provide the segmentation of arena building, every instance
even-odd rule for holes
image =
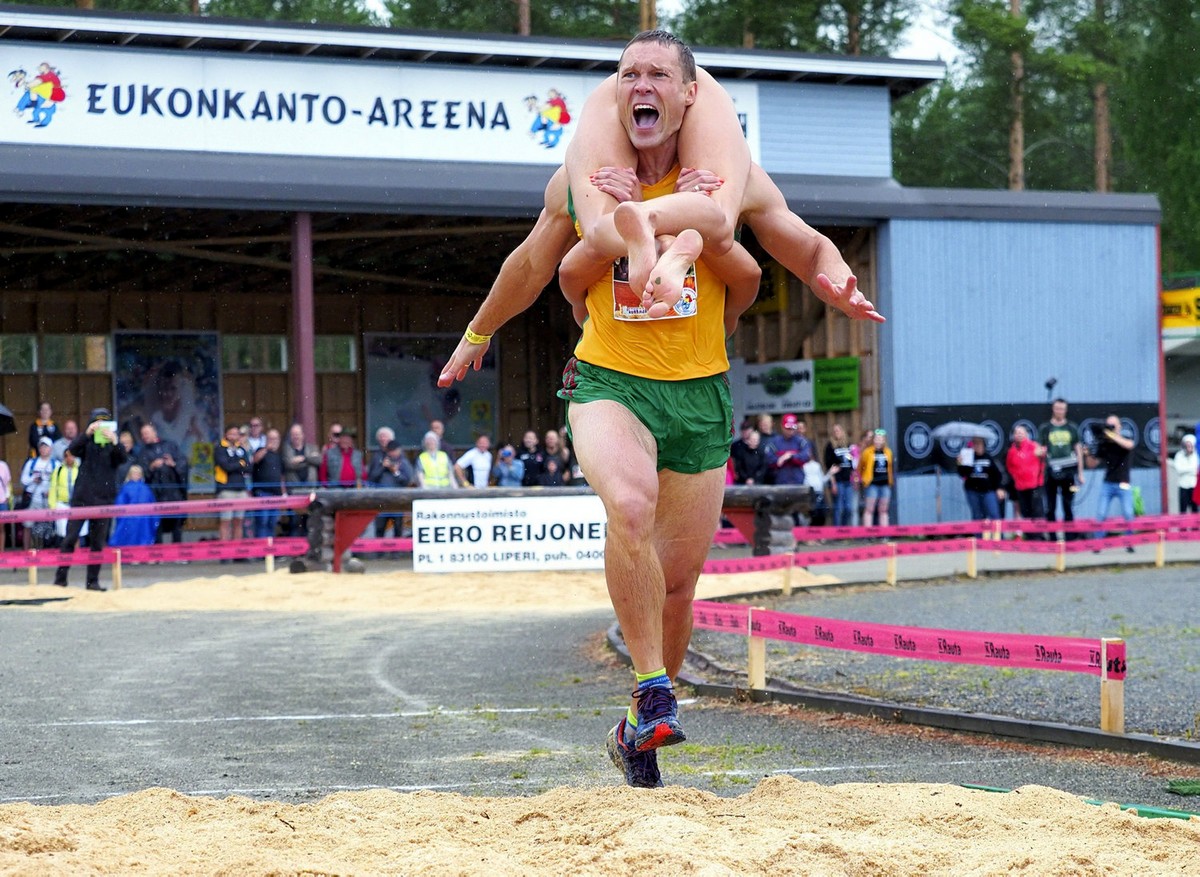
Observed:
[[[579,332],[555,287],[497,335],[485,370],[446,392],[435,379],[506,255],[526,234],[573,131],[571,114],[616,65],[620,44],[555,39],[475,36],[106,13],[0,6],[0,44],[12,112],[0,114],[0,171],[6,240],[0,251],[0,362],[4,402],[25,425],[47,399],[61,420],[109,404],[124,426],[148,419],[190,444],[202,492],[205,453],[226,424],[255,416],[283,429],[295,419],[319,442],[333,420],[358,427],[361,445],[383,424],[414,446],[431,419],[443,419],[451,442],[465,447],[479,431],[513,441],[563,422],[555,382]],[[793,210],[834,239],[889,322],[879,328],[832,313],[798,282],[767,266],[761,299],[730,343],[741,410],[803,410],[822,445],[830,425],[888,428],[901,474],[897,508],[901,523],[962,516],[928,434],[944,420],[969,418],[995,424],[1002,440],[1015,422],[1045,420],[1049,377],[1080,418],[1111,407],[1125,417],[1140,446],[1136,477],[1152,512],[1162,503],[1160,422],[1163,391],[1157,269],[1159,206],[1152,196],[904,188],[892,179],[891,101],[943,77],[941,62],[707,49],[696,57],[734,96],[753,155],[778,183]],[[749,376],[770,368],[816,385],[793,400],[785,390],[765,400],[740,393]],[[2,448],[11,465],[28,453],[23,429]]]

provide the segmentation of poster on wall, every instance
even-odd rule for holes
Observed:
[[[375,431],[384,426],[392,428],[401,444],[408,448],[419,448],[432,420],[440,420],[445,426],[445,440],[456,449],[465,450],[473,445],[478,435],[487,434],[495,441],[497,402],[496,347],[494,340],[486,354],[480,371],[469,370],[467,378],[446,388],[438,388],[437,381],[442,369],[458,343],[460,335],[378,334],[365,335],[366,395],[367,432],[360,442],[372,444]]]
[[[223,433],[222,416],[219,337],[217,333],[197,332],[115,332],[114,337],[114,388],[115,414],[119,429],[130,431],[139,444],[142,424],[154,424],[160,440],[175,442],[189,463],[189,491],[195,493],[213,493],[213,449]]]

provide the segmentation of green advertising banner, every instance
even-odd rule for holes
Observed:
[[[772,413],[800,413],[856,410],[860,404],[859,357],[844,357],[819,360],[794,360],[760,364],[739,364],[731,370],[731,379],[736,385],[735,400],[745,414]]]
[[[817,412],[828,411],[845,411],[856,410],[860,405],[859,357],[843,357],[813,361],[813,410]]]

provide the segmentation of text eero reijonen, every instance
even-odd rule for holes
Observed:
[[[525,524],[493,524],[491,528],[491,539],[495,542],[525,542],[560,541],[564,539],[594,540],[606,538],[606,522],[593,522],[579,523]],[[439,525],[435,526],[417,526],[414,531],[416,543],[421,545],[445,543],[449,544],[466,542],[473,543],[481,541],[483,537],[483,528],[478,525]]]

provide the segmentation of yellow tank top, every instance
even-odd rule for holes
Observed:
[[[628,284],[614,278],[614,272],[588,289],[586,301],[589,316],[584,324],[582,337],[575,350],[576,357],[585,362],[624,373],[657,380],[684,380],[724,373],[729,367],[725,346],[724,325],[725,286],[700,259],[695,264],[694,290],[685,287],[683,300],[671,316],[653,320],[638,315],[639,307],[621,307],[622,301],[632,305],[640,296],[632,299]],[[677,164],[666,177],[652,185],[642,185],[643,201],[672,193],[681,168]],[[613,264],[618,276],[622,273],[618,263]]]

